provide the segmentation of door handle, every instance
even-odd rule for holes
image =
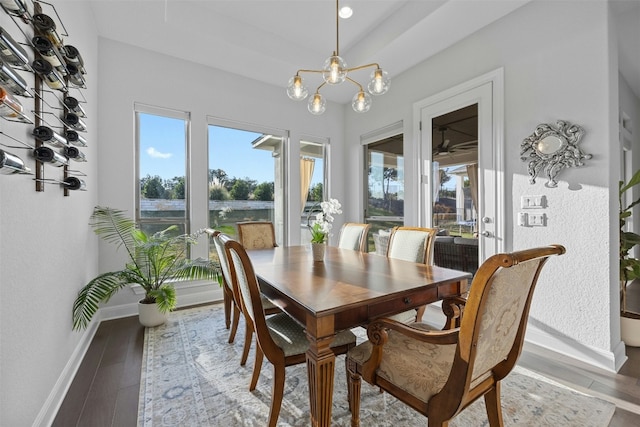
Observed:
[[[481,236],[487,237],[491,237],[492,235],[493,234],[489,231],[486,231],[486,230],[481,233],[483,235]]]

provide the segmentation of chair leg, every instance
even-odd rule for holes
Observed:
[[[348,408],[350,412],[351,410],[351,384],[349,366],[349,361],[348,357],[345,357],[345,369],[347,384],[347,394]]]
[[[350,370],[347,371],[348,379],[348,388],[349,408],[351,412],[351,427],[359,427],[360,425],[359,413],[360,409],[361,389],[361,379],[360,375]]]
[[[251,381],[249,390],[252,391],[256,388],[260,373],[263,360],[263,353],[259,345],[256,345],[256,350],[255,361],[253,369],[253,373]]]
[[[253,332],[253,328],[251,324],[251,322],[247,321],[246,323],[245,321],[246,327],[246,331],[244,344],[243,351],[240,364],[243,366],[245,365],[247,360],[251,344]]]
[[[231,320],[231,316],[232,304],[231,297],[227,291],[226,288],[223,292],[223,299],[224,309],[225,323],[226,329],[230,329]],[[227,285],[222,285],[225,286]]]
[[[503,427],[503,421],[501,407],[500,391],[501,387],[501,383],[498,381],[495,385],[489,392],[484,395],[485,403],[490,427]]]
[[[272,396],[272,400],[269,418],[269,427],[274,427],[276,426],[280,411],[283,398],[285,375],[285,366],[278,366],[274,365],[274,372]]]
[[[228,341],[228,343],[233,343],[237,332],[237,330],[239,323],[240,311],[238,307],[233,304],[232,307],[233,311],[233,315],[231,323],[231,329]]]

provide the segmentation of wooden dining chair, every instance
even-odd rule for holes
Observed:
[[[245,221],[236,223],[238,234],[238,241],[244,246],[246,250],[259,249],[267,249],[279,246],[276,242],[274,224],[269,221]]]
[[[367,244],[367,238],[368,232],[371,226],[370,224],[358,223],[345,223],[341,228],[339,238],[338,247],[363,252],[367,252],[366,248]]]
[[[535,286],[541,271],[550,256],[563,254],[566,249],[558,244],[510,253],[496,254],[482,264],[474,277],[459,328],[439,331],[430,330],[423,324],[406,325],[390,319],[381,319],[371,322],[367,331],[369,340],[349,351],[347,357],[349,407],[352,413],[352,426],[359,426],[361,378],[387,392],[427,417],[429,427],[447,426],[448,422],[478,398],[484,396],[489,423],[493,427],[503,425],[500,398],[501,381],[510,373],[519,357],[523,344],[530,306]]]
[[[282,402],[286,367],[305,362],[309,343],[304,328],[286,313],[281,313],[266,318],[257,280],[253,267],[244,248],[239,242],[229,239],[222,239],[231,265],[232,275],[238,286],[244,312],[248,315],[257,336],[256,357],[250,387],[251,392],[255,389],[259,376],[264,355],[273,364],[274,368],[272,396],[268,426],[276,426]],[[356,338],[352,332],[347,330],[337,334],[330,345],[335,355],[343,354],[355,346]]]
[[[230,284],[226,279],[225,270],[228,270],[228,266],[223,264],[223,260],[215,245],[215,239],[220,232],[220,231],[209,228],[205,228],[205,233],[209,235],[211,241],[214,245],[218,258],[221,267],[222,275],[223,303],[226,329],[230,329],[232,322],[232,314],[235,308],[236,308],[233,299],[233,292]],[[236,332],[232,329],[234,337]],[[233,338],[229,341],[232,342]]]
[[[402,226],[393,228],[390,237],[387,252],[387,257],[397,259],[418,263],[433,265],[433,252],[435,237],[438,230],[433,228],[411,227],[406,227]],[[422,306],[417,309],[413,309],[393,316],[393,319],[406,323],[421,321],[426,308],[426,306]]]
[[[243,313],[236,284],[234,284],[229,262],[222,240],[230,239],[229,237],[220,233],[221,232],[213,230],[210,234],[214,243],[221,267],[223,280],[223,294],[225,314],[225,322],[232,312],[231,327],[228,342],[233,344],[239,323],[240,314]],[[247,360],[252,340],[253,332],[252,324],[247,321],[245,331],[245,339],[240,364],[244,366]],[[281,309],[263,295],[261,294],[264,310],[266,315],[270,315],[280,313]],[[226,323],[227,329],[229,329],[229,323]],[[245,314],[245,321],[247,317]]]

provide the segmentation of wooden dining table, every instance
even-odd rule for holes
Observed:
[[[337,332],[367,324],[373,319],[395,314],[465,292],[470,273],[388,258],[383,256],[328,246],[323,262],[313,262],[310,245],[247,251],[261,286],[261,292],[305,327],[310,346],[306,354],[310,399],[311,426],[330,426],[331,422],[335,360],[330,344]]]

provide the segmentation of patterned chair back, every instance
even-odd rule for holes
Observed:
[[[274,226],[272,222],[264,221],[247,221],[245,222],[237,222],[238,240],[247,250],[258,249],[269,249],[277,246]]]
[[[228,259],[226,253],[224,249],[224,245],[220,240],[224,237],[220,234],[213,236],[212,238],[219,260],[221,267],[224,285],[225,284],[229,290],[233,291],[230,268]]]
[[[395,227],[391,234],[387,254],[389,258],[399,259],[419,263],[432,264],[434,241],[437,230],[432,228],[406,227]]]
[[[351,223],[345,223],[342,227],[340,233],[338,247],[341,248],[359,251],[366,252],[367,234],[371,224]]]
[[[475,351],[475,360],[471,377],[472,383],[481,380],[497,365],[507,359],[513,347],[522,320],[528,310],[529,298],[531,294],[539,272],[547,258],[538,258],[518,263],[508,268],[500,268],[492,276],[485,291],[484,306],[480,309],[475,325],[465,324],[464,319],[460,329],[471,327],[477,330],[477,345]]]

